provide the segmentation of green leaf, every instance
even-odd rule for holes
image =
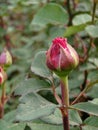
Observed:
[[[0,120],[0,130],[24,130],[26,124],[24,123],[12,123],[14,124],[4,121],[5,120]]]
[[[93,86],[93,89],[91,89],[86,93],[87,95],[88,96],[92,98],[98,98],[98,85],[97,84]]]
[[[84,77],[83,73],[79,73],[81,72],[74,70],[76,71],[72,71],[72,73],[70,75],[71,78],[69,78],[69,85],[70,91],[76,89],[74,88],[79,88],[79,86],[83,83],[84,79]],[[76,81],[76,79],[77,79],[77,80]]]
[[[70,99],[72,99],[77,96],[75,95],[79,95],[80,91],[81,92],[79,88],[75,88],[71,90],[70,91]]]
[[[88,126],[96,127],[98,130],[98,117],[94,116],[91,116],[87,118],[84,122],[85,125],[90,125]],[[95,99],[91,101],[93,103],[98,105],[98,99]]]
[[[69,116],[70,124],[73,125],[78,125],[82,124],[82,121],[77,111],[75,110],[70,110],[69,113],[70,113]]]
[[[24,1],[18,1],[21,2],[22,5],[27,6],[33,4],[31,5],[35,4],[36,6],[36,4],[45,3],[48,1],[44,0],[35,0],[31,1],[33,0],[27,0],[29,1],[22,0]]]
[[[87,24],[83,24],[81,25],[71,26],[66,29],[64,36],[67,37],[68,37],[79,32],[84,30],[86,25]]]
[[[66,11],[63,7],[58,4],[52,3],[50,3],[46,5],[39,10],[34,17],[34,18],[31,24],[36,24],[43,25],[51,23],[52,24],[67,24],[68,20],[68,15]]]
[[[14,90],[15,95],[21,95],[31,92],[37,92],[43,89],[47,89],[48,88],[49,90],[50,84],[49,83],[44,80],[44,81],[39,79],[35,79],[31,78],[33,79],[27,79],[19,83]]]
[[[7,128],[8,124],[8,122],[7,124],[4,120],[0,120],[0,130],[8,130],[8,126]],[[10,124],[10,123],[9,122],[9,124]]]
[[[79,103],[72,106],[74,108],[81,111],[88,113],[92,115],[94,115],[98,116],[98,105],[95,104],[90,102],[86,102],[82,103]]]
[[[89,72],[88,77],[88,81],[89,79],[91,83],[95,81],[96,81],[95,84],[92,85],[94,85],[98,83],[97,81],[98,79],[98,74],[96,70],[97,69],[90,71]]]
[[[94,104],[98,105],[98,98],[93,99],[92,101],[88,101]]]
[[[24,130],[24,129],[26,125],[25,123],[16,123],[11,125],[10,125],[8,130]]]
[[[62,37],[64,35],[65,29],[64,27],[60,27],[54,26],[56,27],[52,27],[49,32],[49,46],[50,44],[55,37]]]
[[[77,15],[74,17],[72,23],[73,21],[73,25],[79,25],[84,24],[91,21],[92,19],[92,17],[90,15],[86,14],[80,14],[78,15]]]
[[[75,126],[76,127],[71,127],[70,130],[80,130],[80,128]]]
[[[98,36],[98,26],[90,25],[85,28],[85,29],[90,36],[94,38],[97,38]]]
[[[59,125],[62,124],[62,117],[61,113],[59,109],[57,109],[54,111],[55,112],[51,114],[51,115],[43,117],[40,119],[49,124],[55,124]]]
[[[47,123],[50,124],[55,124],[59,125],[62,124],[62,117],[61,113],[59,109],[57,109],[53,112],[55,113],[50,114],[52,115],[46,116],[40,119]],[[77,111],[75,110],[70,110],[69,112],[69,116],[70,124],[73,125],[78,125],[82,124],[82,121]]]
[[[90,70],[96,69],[96,66],[88,62],[86,63],[84,63],[81,67],[80,69],[81,71]]]
[[[15,121],[16,111],[17,110],[12,110],[14,111],[9,112],[6,114],[5,114],[3,119],[7,122],[14,122]]]
[[[28,125],[31,129],[32,130],[63,130],[63,125],[54,125],[50,124],[38,123],[28,123]],[[70,127],[70,130],[81,130],[77,127]]]
[[[46,63],[46,58],[45,53],[47,52],[43,51],[40,51],[42,52],[38,52],[35,56],[32,63],[31,67],[31,71],[35,74],[42,77],[50,79],[49,78],[51,77],[51,73],[49,69],[47,68]]]
[[[95,57],[90,57],[88,61],[97,67],[98,67],[98,58],[94,56]]]
[[[28,126],[26,126],[24,130],[30,130],[32,129]]]
[[[98,130],[98,128],[97,127],[89,126],[84,126],[83,125],[82,130]]]
[[[54,125],[41,123],[40,124],[38,123],[28,123],[28,125],[31,129],[32,130],[63,130],[63,126],[61,125]]]
[[[84,124],[91,126],[98,127],[98,117],[94,116],[91,116],[87,118],[84,122]]]
[[[3,37],[6,33],[6,31],[2,28],[0,26],[0,37]]]
[[[37,94],[33,93],[28,93],[28,94],[21,97],[20,100],[21,104],[19,106],[17,110],[16,120],[23,121],[28,121],[36,119],[44,116],[49,115],[54,111],[57,106],[56,105],[49,102]]]

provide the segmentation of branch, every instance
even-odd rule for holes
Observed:
[[[66,3],[67,7],[66,5],[69,16],[69,21],[68,25],[72,25],[72,21],[73,15],[71,10],[70,1],[71,0],[66,0]]]
[[[97,80],[90,82],[83,90],[78,96],[72,103],[71,105],[72,105],[78,102],[79,99],[91,88],[94,84],[98,83],[98,78]]]

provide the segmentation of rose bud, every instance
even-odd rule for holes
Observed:
[[[0,58],[0,65],[9,66],[12,64],[12,59],[11,55],[7,49],[5,48],[3,52],[1,53]]]
[[[7,78],[7,74],[6,73],[3,69],[4,68],[0,67],[0,85],[4,83],[4,82]]]
[[[72,46],[67,43],[67,39],[66,38],[58,37],[56,38],[52,41],[52,44],[49,49],[46,53],[46,63],[49,69],[53,71],[59,76],[64,76],[68,75],[70,71],[71,71],[77,66],[79,62],[79,58],[77,53]]]

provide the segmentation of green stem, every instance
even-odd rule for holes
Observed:
[[[69,95],[68,82],[68,76],[61,78],[61,90],[62,102],[62,106],[61,110],[62,114],[63,124],[64,130],[69,130],[69,116],[68,112],[69,102]]]
[[[69,95],[68,82],[68,76],[61,78],[61,87],[62,101],[62,105],[68,107],[69,105]]]

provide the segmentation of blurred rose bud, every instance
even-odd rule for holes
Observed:
[[[0,85],[4,83],[4,82],[7,78],[7,74],[6,73],[3,69],[4,68],[0,67]]]
[[[8,50],[7,49],[3,49],[5,50],[1,53],[0,58],[0,65],[9,66],[12,64],[12,57]]]
[[[57,75],[61,76],[65,76],[69,74],[69,72],[73,70],[78,64],[79,62],[79,58],[77,53],[72,46],[67,43],[67,39],[65,38],[58,37],[56,38],[52,41],[52,44],[46,54],[46,63],[49,69],[54,71]]]

